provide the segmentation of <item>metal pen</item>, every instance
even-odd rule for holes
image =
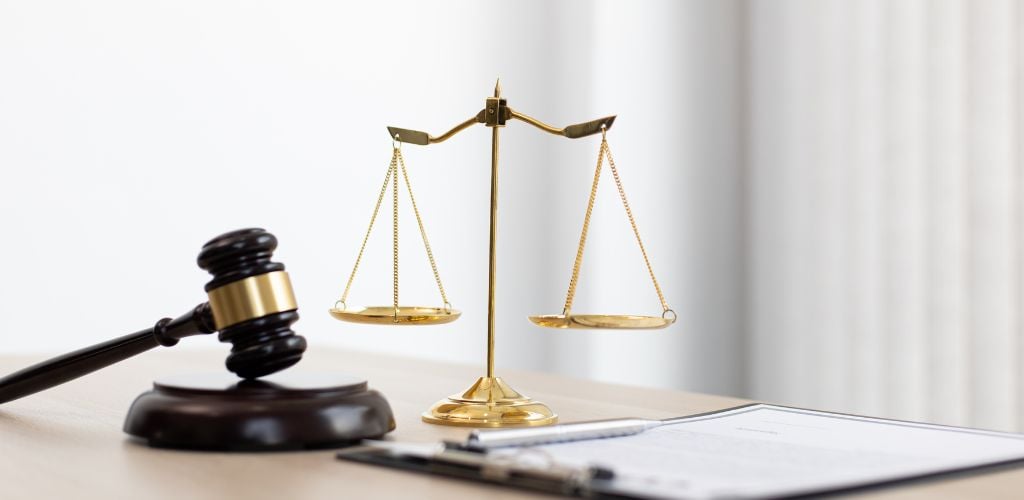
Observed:
[[[473,430],[467,439],[465,446],[469,449],[483,450],[503,447],[524,446],[634,435],[667,424],[670,420],[661,420],[637,418],[620,418],[585,422],[562,424],[544,427],[495,430],[485,431]]]

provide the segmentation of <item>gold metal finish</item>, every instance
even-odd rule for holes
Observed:
[[[436,403],[420,417],[427,423],[455,426],[480,427],[525,427],[555,424],[559,418],[547,406],[515,391],[499,377],[482,377],[466,390]]]
[[[584,314],[568,315],[562,314],[560,315],[537,315],[529,317],[530,321],[539,326],[551,328],[566,329],[627,329],[631,330],[662,329],[672,324],[675,320],[674,315],[670,319],[654,316]]]
[[[564,130],[562,134],[569,138],[580,138],[595,134],[610,129],[616,117],[610,116],[593,121],[567,126]]]
[[[208,297],[214,319],[216,329],[220,330],[245,321],[275,313],[298,309],[288,274],[284,271],[276,271],[239,280],[217,288],[208,292]]]
[[[617,169],[612,155],[606,139],[606,133],[604,133],[602,139],[602,146],[607,157],[608,161],[616,186],[635,237],[642,254],[643,258],[664,313],[671,310],[668,305],[658,282],[656,278],[645,247],[640,236],[636,221],[630,207]]]
[[[387,128],[391,137],[400,137],[401,142],[418,145],[426,145],[440,143],[469,127],[478,123],[490,125],[488,119],[493,119],[497,126],[504,126],[508,119],[518,119],[548,133],[574,139],[589,136],[611,128],[616,118],[614,115],[582,123],[570,125],[563,128],[558,128],[507,107],[505,100],[495,101],[496,107],[489,107],[493,98],[488,98],[487,106],[476,115],[457,125],[440,136],[434,137],[426,132],[389,126]]]
[[[601,127],[602,139],[581,233],[562,314],[557,315],[530,316],[530,320],[540,326],[553,328],[590,329],[657,329],[664,328],[676,321],[676,313],[669,308],[655,275],[642,240],[607,141],[607,128]],[[603,160],[607,157],[617,189],[662,308],[662,317],[629,315],[573,315],[571,311],[576,291],[594,204],[601,175]]]
[[[516,119],[523,121],[544,131],[556,135],[560,135],[570,138],[579,138],[584,137],[598,133],[604,130],[610,129],[615,120],[616,116],[610,116],[578,124],[570,125],[564,128],[557,128],[522,113],[515,111],[510,108],[510,117]]]
[[[393,254],[393,308],[395,317],[397,318],[399,307],[399,253],[398,249],[399,239],[399,211],[398,188],[398,180],[393,157],[392,164],[393,176],[394,182],[392,183],[393,191]],[[397,157],[400,153],[400,149],[394,146],[394,156]]]
[[[507,106],[507,101],[500,97],[500,85],[495,87],[494,97],[486,98],[485,107],[483,114],[483,123],[489,127],[503,127],[510,116],[510,111]]]
[[[393,155],[391,165],[388,170],[373,211],[369,225],[363,240],[354,265],[341,298],[338,302],[344,304],[346,301],[363,255],[369,237],[371,233],[387,188],[391,180],[394,169],[394,163],[397,155]]]
[[[403,157],[400,153],[397,156],[402,174],[407,190],[425,249],[433,274],[435,281],[444,304],[450,309],[450,304],[437,268],[436,263],[413,192],[409,179]],[[396,267],[395,271],[396,275],[396,291],[397,289],[397,253],[395,256]],[[397,238],[397,214],[396,216],[395,233]],[[397,249],[397,239],[394,247]],[[397,181],[395,184],[397,188]]]
[[[445,292],[418,206],[415,199],[401,150],[401,134],[396,134],[393,138],[393,155],[356,260],[341,297],[328,312],[338,320],[362,323],[379,324],[438,324],[452,322],[462,314],[453,310]],[[393,301],[391,307],[371,307],[349,310],[346,303],[352,285],[389,184],[392,184],[392,210],[393,214],[392,239],[393,283]],[[442,300],[443,307],[400,306],[399,299],[399,170],[404,180],[432,271]]]
[[[607,131],[614,123],[615,115],[561,128],[555,127],[510,108],[502,97],[499,80],[495,87],[493,97],[486,98],[483,110],[441,135],[436,137],[422,131],[388,126],[389,135],[405,143],[424,145],[440,143],[477,123],[492,128],[488,281],[487,359],[486,376],[479,379],[466,391],[441,400],[421,416],[425,422],[437,424],[482,427],[499,427],[545,425],[557,422],[557,416],[545,405],[520,394],[495,375],[495,315],[498,185],[499,129],[513,119],[522,121],[548,133],[575,139]],[[662,328],[675,321],[675,315],[666,305],[656,280],[655,285],[664,307],[663,317],[616,315],[569,315],[574,293],[602,160],[606,152],[623,201],[652,279],[654,275],[642,244],[617,173],[607,148],[606,141],[602,140],[602,147],[583,232],[564,313],[556,316],[535,316],[530,319],[539,325],[561,328],[626,328],[637,329]],[[344,300],[347,296],[348,285],[341,301],[331,314],[340,319],[367,322],[392,323],[414,317],[434,321],[438,310],[434,309],[421,316],[402,307],[390,312],[385,307],[346,312]],[[444,291],[435,268],[435,276],[443,297]],[[398,176],[394,161],[389,175]],[[421,229],[429,257],[431,253],[421,225]],[[381,194],[382,198],[388,182],[387,176]]]
[[[402,142],[419,145],[425,145],[443,142],[444,141],[465,129],[477,123],[483,123],[483,116],[484,110],[451,129],[440,136],[434,137],[425,132],[395,127],[388,127],[389,134],[393,137],[399,137]]]
[[[500,123],[496,120],[487,125],[492,128],[491,168],[490,202],[488,292],[487,359],[487,378],[494,378],[495,324],[496,252],[498,193],[498,163],[499,141],[499,127],[504,126],[504,119]],[[500,98],[500,79],[496,84],[493,98],[487,99],[487,109],[493,111],[505,109],[504,100]]]
[[[332,317],[344,321],[367,324],[433,325],[453,322],[461,316],[461,312],[447,307],[439,308],[435,307],[399,306],[396,314],[394,306],[379,306],[351,310],[336,307],[328,310]]]

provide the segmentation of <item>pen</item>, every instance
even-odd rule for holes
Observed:
[[[660,420],[637,418],[614,419],[554,425],[547,427],[512,429],[485,431],[475,430],[470,433],[465,445],[469,449],[483,450],[504,447],[533,445],[633,435],[662,425],[666,422]]]

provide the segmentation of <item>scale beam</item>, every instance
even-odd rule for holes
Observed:
[[[478,114],[457,125],[450,130],[437,137],[432,136],[426,132],[389,126],[388,129],[390,137],[403,143],[419,145],[425,145],[443,142],[453,136],[465,129],[477,123],[483,123],[482,119],[484,111],[482,109]]]
[[[602,125],[605,130],[610,129],[615,120],[616,116],[614,115],[582,123],[570,125],[563,128],[557,128],[547,124],[529,116],[509,108],[511,118],[523,121],[544,131],[556,135],[560,135],[572,139],[580,138],[596,134],[602,131]]]
[[[586,122],[569,125],[563,128],[558,128],[507,107],[503,107],[505,119],[518,119],[548,133],[573,139],[585,137],[601,132],[602,127],[606,130],[610,129],[616,119],[615,115],[609,116]],[[445,141],[460,132],[478,123],[482,124],[486,123],[486,110],[481,110],[478,114],[457,125],[440,136],[434,137],[427,132],[391,126],[387,127],[390,137],[403,143],[422,145],[436,144]]]

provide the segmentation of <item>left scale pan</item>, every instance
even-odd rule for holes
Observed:
[[[461,312],[454,310],[447,298],[426,232],[421,215],[412,190],[401,150],[401,138],[396,134],[394,138],[391,161],[372,214],[369,226],[366,232],[347,283],[341,297],[328,312],[336,319],[343,321],[366,324],[393,325],[430,325],[450,323],[461,317]],[[389,185],[392,193],[392,218],[393,304],[386,306],[377,306],[350,308],[345,304],[364,253]],[[399,306],[399,179],[404,180],[435,281],[442,300],[442,307]]]
[[[350,310],[335,308],[329,310],[330,315],[339,320],[357,323],[372,324],[430,325],[450,323],[461,317],[461,312],[447,308],[408,306],[401,306],[397,308],[390,306],[380,306],[378,307],[368,307]]]

